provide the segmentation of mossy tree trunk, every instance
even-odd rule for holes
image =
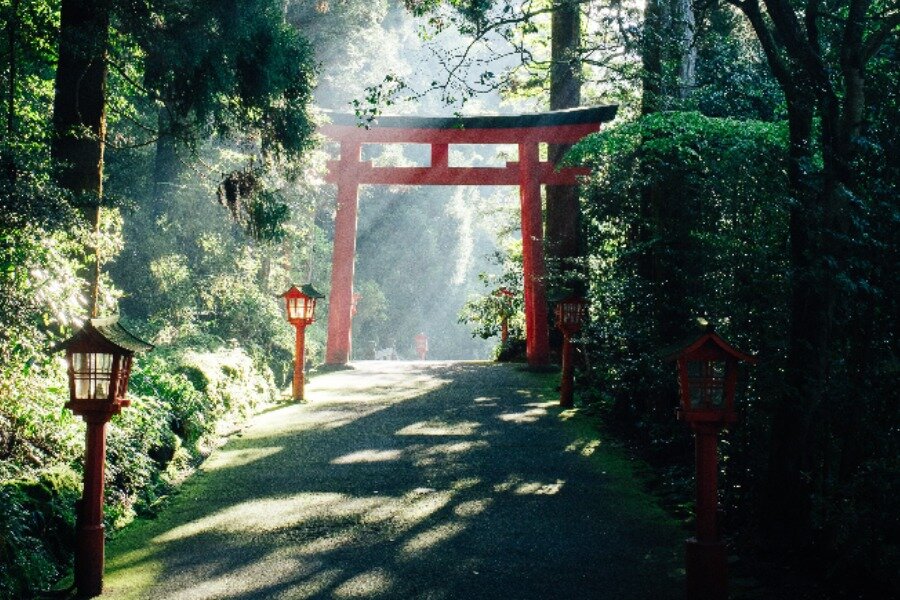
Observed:
[[[97,316],[99,289],[99,234],[106,119],[105,111],[110,0],[62,0],[60,20],[59,54],[55,83],[52,156],[59,164],[58,180],[61,186],[72,191],[83,208],[84,215],[93,228],[93,236],[89,249],[95,257],[89,295],[91,316]]]
[[[581,230],[581,213],[578,186],[546,185],[546,221],[545,252],[551,277],[550,285],[563,287],[584,293],[585,277],[581,270],[578,258],[583,254],[583,244]],[[560,5],[552,14],[551,31],[550,110],[557,110],[578,107],[581,101],[581,64],[579,51],[581,42],[581,15],[579,2],[571,1]],[[548,148],[548,161],[557,165],[572,146],[550,144]],[[562,336],[551,326],[550,344],[553,351],[558,352],[562,346]]]

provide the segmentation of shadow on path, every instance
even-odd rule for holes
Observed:
[[[682,598],[683,588],[678,571],[682,532],[635,484],[625,459],[571,425],[561,422],[548,376],[524,373],[510,366],[479,363],[414,363],[362,362],[355,369],[317,377],[307,389],[308,405],[293,405],[255,417],[243,434],[215,452],[156,520],[136,522],[108,544],[105,598],[608,598],[612,600]]]

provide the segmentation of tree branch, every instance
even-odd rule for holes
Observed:
[[[862,53],[863,63],[867,62],[876,54],[891,35],[900,33],[900,11],[884,16],[882,27],[873,32],[865,41],[863,45]]]
[[[760,9],[759,0],[729,0],[729,2],[741,10],[745,15],[756,33],[773,74],[784,90],[786,95],[791,96],[796,95],[797,87],[794,77],[779,49],[772,31],[766,23]]]
[[[784,43],[785,50],[793,61],[803,70],[817,97],[832,105],[836,102],[836,94],[829,75],[829,71],[823,60],[820,49],[812,44],[811,40],[805,37],[796,13],[788,0],[763,0],[773,25]],[[818,0],[809,0],[814,5]]]

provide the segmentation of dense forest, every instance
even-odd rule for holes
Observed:
[[[328,294],[336,191],[324,182],[325,162],[335,150],[315,132],[330,111],[355,112],[362,127],[381,114],[529,113],[606,103],[619,105],[617,120],[573,147],[546,147],[548,160],[592,169],[582,187],[546,187],[545,240],[550,286],[578,290],[590,300],[590,322],[579,337],[578,400],[657,468],[660,492],[690,519],[692,450],[690,434],[672,417],[678,388],[664,351],[693,334],[699,317],[760,362],[741,373],[740,422],[723,436],[720,498],[737,553],[777,564],[776,574],[817,582],[836,597],[886,598],[900,594],[895,570],[900,558],[900,410],[897,332],[900,141],[900,11],[892,0],[48,0],[0,0],[0,411],[0,598],[24,598],[63,582],[71,569],[75,503],[81,492],[84,424],[67,409],[66,369],[54,347],[90,316],[119,314],[128,328],[157,347],[136,361],[130,384],[131,407],[114,418],[108,432],[106,518],[109,532],[155,510],[240,420],[287,395],[294,341],[277,296],[291,284],[310,282]],[[354,357],[363,358],[369,347],[395,347],[401,357],[413,357],[412,335],[427,331],[435,358],[515,357],[522,350],[521,247],[515,190],[372,187],[361,192],[356,287],[361,296],[354,326]],[[460,165],[511,159],[516,149],[476,148],[458,153]],[[312,365],[323,362],[327,302],[307,340]],[[416,162],[422,147],[373,149],[370,158],[401,164]],[[499,347],[501,318],[510,317],[512,339]]]

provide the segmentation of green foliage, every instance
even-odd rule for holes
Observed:
[[[232,2],[206,1],[186,3],[175,0],[161,0],[153,3],[125,1],[119,9],[122,31],[133,39],[144,57],[143,88],[150,100],[162,102],[165,112],[166,134],[175,135],[194,145],[212,130],[223,136],[236,135],[244,136],[251,131],[258,132],[261,152],[265,155],[295,157],[308,148],[313,128],[307,111],[314,79],[311,51],[297,31],[284,22],[282,4],[271,0]]]
[[[661,362],[666,349],[696,334],[695,319],[704,316],[738,347],[765,357],[745,391],[744,409],[755,417],[741,427],[728,454],[747,462],[745,470],[726,482],[728,502],[742,502],[750,479],[761,477],[765,458],[758,449],[748,455],[749,440],[765,434],[767,403],[777,396],[785,351],[787,251],[786,244],[789,202],[785,190],[786,132],[782,124],[709,118],[696,113],[658,113],[587,138],[575,147],[567,160],[592,164],[594,174],[585,208],[590,248],[592,321],[585,334],[593,368],[588,377],[601,393],[596,395],[630,432],[668,459],[689,452],[687,438],[671,417],[676,399],[671,365]]]
[[[697,85],[690,101],[704,114],[715,117],[727,117],[770,121],[784,117],[784,101],[780,88],[770,74],[762,50],[759,46],[747,43],[747,38],[752,35],[749,23],[735,12],[724,6],[713,6],[709,11],[704,22],[705,27],[698,37]]]
[[[190,340],[189,346],[163,348],[141,361],[136,367],[131,380],[135,393],[146,405],[148,411],[163,410],[167,417],[163,424],[171,429],[195,457],[208,449],[210,441],[224,423],[233,422],[246,417],[253,408],[276,399],[271,375],[259,372],[250,356],[241,348],[206,350],[195,350],[198,340]],[[162,454],[172,454],[177,448],[171,447]]]
[[[84,230],[66,192],[53,184],[47,149],[35,143],[6,138],[0,145],[0,291],[0,373],[8,376],[39,358],[45,343],[54,336],[54,329],[70,324],[80,317],[83,309],[82,281],[78,274],[85,261],[83,242]]]
[[[168,361],[157,355],[151,356],[137,364],[131,377],[130,386],[141,400],[136,405],[156,409],[161,405],[167,410],[169,419],[166,425],[190,447],[196,447],[202,438],[210,433],[210,427],[216,425],[207,420],[206,398],[202,395],[206,388],[205,378],[194,370],[182,367],[179,372],[173,372]],[[174,453],[175,447],[169,448]]]
[[[0,596],[7,598],[29,597],[35,590],[46,589],[63,574],[70,561],[70,551],[74,537],[75,522],[74,503],[79,496],[81,486],[78,475],[66,466],[57,465],[20,479],[0,480]]]
[[[108,435],[107,467],[107,503],[106,520],[115,528],[125,525],[137,514],[152,512],[184,472],[210,451],[219,435],[249,415],[253,409],[274,400],[276,393],[270,376],[258,372],[251,358],[240,348],[197,351],[169,346],[137,363],[131,379],[132,406],[113,419]]]
[[[262,242],[280,242],[286,237],[285,224],[289,217],[289,208],[277,192],[263,188],[265,184],[254,169],[240,169],[226,175],[217,190],[218,202],[229,209],[234,221],[241,225],[247,235],[252,239]]]
[[[786,132],[783,124],[708,118],[696,113],[659,113],[589,137],[576,147],[568,160],[591,164],[595,171],[587,203],[593,320],[585,335],[591,355],[591,396],[663,463],[690,462],[689,438],[671,417],[675,394],[671,365],[661,362],[664,351],[692,334],[691,319],[704,315],[736,346],[760,356],[760,363],[741,376],[741,423],[723,440],[722,505],[731,516],[726,529],[755,532],[753,507],[759,505],[770,459],[760,441],[771,436],[771,415],[783,396],[788,332],[789,271],[788,217],[793,204],[786,193]],[[829,359],[833,376],[822,405],[830,408],[814,420],[823,460],[816,468],[812,537],[824,578],[838,589],[847,578],[866,582],[864,594],[882,598],[893,594],[889,565],[898,550],[896,535],[882,525],[896,514],[898,437],[882,424],[897,421],[895,343],[890,332],[896,331],[895,278],[886,275],[896,257],[896,211],[884,194],[897,180],[897,172],[881,154],[896,145],[896,132],[872,125],[857,170],[869,174],[847,230],[848,256],[840,266],[841,300],[836,308],[835,351]],[[876,107],[896,117],[897,103],[878,99]]]
[[[290,358],[293,346],[291,329],[284,321],[277,295],[286,288],[291,264],[282,262],[282,252],[296,244],[302,251],[289,253],[299,267],[309,249],[297,235],[297,223],[293,220],[284,226],[291,235],[280,243],[250,245],[244,232],[221,218],[216,205],[190,189],[168,195],[165,214],[157,215],[145,210],[129,215],[124,233],[130,249],[113,264],[112,273],[127,294],[121,302],[122,312],[130,317],[145,336],[167,343],[212,336],[220,342],[236,338],[256,358],[275,369]],[[157,234],[149,237],[143,233],[154,228]]]
[[[473,325],[472,336],[487,339],[500,335],[503,320],[507,320],[509,338],[524,339],[525,335],[524,297],[522,289],[522,264],[521,247],[509,253],[496,252],[493,257],[493,262],[501,268],[500,274],[479,273],[478,278],[488,290],[486,294],[475,296],[470,296],[463,306],[458,317],[458,322]]]
[[[365,332],[382,330],[388,321],[387,308],[387,300],[384,292],[378,282],[366,279],[354,283],[354,293],[358,295],[357,312],[352,321],[354,339],[365,339]]]

